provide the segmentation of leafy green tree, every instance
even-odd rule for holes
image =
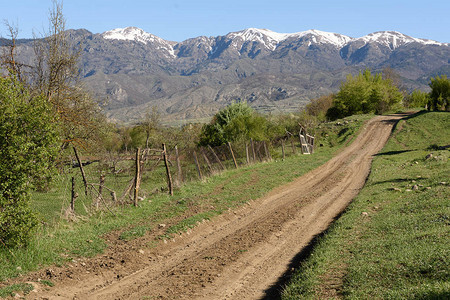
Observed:
[[[255,113],[253,109],[245,102],[232,103],[232,104],[218,112],[210,123],[203,126],[200,136],[200,145],[210,145],[214,146],[221,145],[225,143],[242,139],[248,139],[252,138],[256,140],[262,140],[266,138],[267,122],[265,118]]]
[[[429,93],[424,92],[416,89],[410,94],[406,97],[404,102],[404,106],[408,108],[417,108],[421,107],[423,108],[427,106],[430,100]]]
[[[355,114],[366,113],[372,113],[381,114],[387,111],[398,108],[404,96],[393,83],[390,79],[383,79],[381,73],[374,75],[371,74],[370,70],[366,70],[356,76],[348,75],[346,82],[343,83],[339,91],[336,95],[333,101],[333,106],[327,112],[327,117],[331,119],[335,119]]]
[[[431,88],[429,104],[428,108],[431,110],[443,110],[450,111],[450,81],[445,74],[441,76],[437,76],[431,79],[431,83],[429,85]]]
[[[53,110],[47,99],[43,96],[31,97],[26,89],[14,78],[0,78],[0,241],[0,246],[19,247],[27,245],[33,233],[33,229],[37,224],[36,218],[29,207],[29,190],[34,186],[44,184],[50,177],[54,159],[57,153],[58,133],[55,123]]]

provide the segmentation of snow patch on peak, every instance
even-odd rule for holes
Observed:
[[[316,43],[322,44],[326,43],[334,45],[337,47],[342,47],[353,39],[344,35],[333,33],[326,32],[318,30],[310,30],[301,32],[293,33],[279,33],[266,29],[249,28],[242,31],[230,33],[226,36],[233,39],[239,37],[246,41],[255,41],[263,43],[268,49],[274,50],[278,44],[290,38],[300,38],[309,35],[313,35],[313,42]]]
[[[293,34],[292,35],[300,37],[303,37],[308,35],[312,35],[316,37],[315,42],[320,44],[325,43],[332,44],[338,47],[342,47],[352,40],[354,40],[352,38],[347,36],[335,33],[321,31],[312,29],[314,30],[310,30]]]
[[[167,50],[167,51],[170,56],[175,57],[173,46],[171,43],[150,33],[148,33],[141,29],[136,27],[127,27],[125,28],[119,28],[108,31],[101,34],[104,39],[117,40],[126,40],[133,41],[145,44],[154,43],[159,44],[157,49],[163,49]]]
[[[415,42],[426,45],[446,45],[436,41],[411,37],[396,31],[378,31],[380,32],[375,32],[362,37],[356,40],[361,40],[367,43],[376,42],[385,45],[393,50],[403,45]]]
[[[136,27],[128,27],[124,28],[120,28],[114,29],[110,31],[104,32],[101,36],[106,39],[125,40],[135,41],[140,42],[146,44],[154,40],[156,36],[152,35],[153,34],[148,33],[141,29]]]

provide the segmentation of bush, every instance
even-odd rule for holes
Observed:
[[[443,110],[450,111],[450,80],[448,80],[446,74],[441,76],[436,76],[435,78],[431,78],[431,82],[429,85],[431,88],[429,104],[428,108],[431,110]]]
[[[393,83],[390,79],[383,79],[381,73],[373,75],[367,70],[355,77],[350,74],[342,85],[339,92],[336,95],[333,101],[333,105],[327,112],[327,117],[332,120],[356,114],[362,114],[371,113],[382,114],[390,110],[398,109],[403,98],[403,95]]]
[[[201,132],[199,144],[203,146],[209,145],[214,146],[218,146],[230,142],[242,139],[248,139],[252,138],[256,140],[262,140],[266,139],[267,120],[263,117],[254,112],[252,108],[248,106],[246,102],[240,102],[236,103],[233,103],[216,114],[210,124],[204,125]]]
[[[53,163],[57,149],[58,135],[53,117],[53,112],[47,100],[43,97],[30,97],[26,89],[13,78],[0,78],[0,241],[0,247],[5,246],[11,247],[18,246],[26,246],[33,233],[33,229],[37,223],[36,219],[29,207],[29,190],[33,187],[45,185],[51,177]]]
[[[429,102],[430,98],[429,99],[429,94],[420,90],[414,90],[411,94],[406,97],[404,102],[404,106],[408,108],[423,108],[427,106]]]
[[[335,94],[331,94],[323,96],[322,96],[316,99],[312,99],[310,103],[306,105],[306,113],[309,115],[317,117],[320,121],[325,121],[327,111],[332,107]]]

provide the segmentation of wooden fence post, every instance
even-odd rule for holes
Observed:
[[[203,180],[203,178],[200,167],[197,156],[196,151],[194,151],[193,154],[194,159],[195,163],[198,173],[200,180]]]
[[[282,160],[285,160],[285,144],[283,139],[281,140],[282,146]]]
[[[263,141],[264,151],[264,155],[266,156],[266,160],[269,160],[269,152],[267,150],[267,146],[266,141]]]
[[[167,177],[169,193],[172,197],[173,195],[173,187],[172,180],[171,176],[168,162],[166,145],[164,143],[162,144],[163,150],[163,155],[165,166]]]
[[[256,162],[256,158],[255,147],[253,139],[251,139],[251,144],[253,157],[253,161],[254,163]]]
[[[179,184],[181,184],[183,181],[183,179],[181,165],[178,151],[178,147],[176,145],[175,148],[176,159],[177,167],[177,171],[178,169],[177,176]]]
[[[203,149],[200,150],[202,155],[208,166],[211,173],[213,173],[213,169],[211,164],[205,153]]]
[[[134,206],[138,206],[138,197],[140,182],[140,148],[137,148],[136,155],[136,161],[135,166],[136,164],[135,181],[134,196],[133,200]]]
[[[101,174],[100,178],[100,182],[99,186],[98,193],[95,204],[97,210],[99,207],[99,203],[100,199],[102,196],[103,189],[105,181],[105,175],[103,174]]]
[[[219,164],[224,171],[225,169],[225,168],[217,155],[213,149],[209,144],[208,146],[209,148],[216,160]]]
[[[88,193],[88,187],[86,178],[82,164],[81,160],[80,159],[77,151],[75,147],[73,146],[74,153],[76,158],[79,165],[85,189],[85,194],[87,197]]]
[[[296,154],[296,150],[293,139],[291,139],[291,145],[293,153],[294,154]]]
[[[75,177],[72,177],[71,180],[72,183],[71,198],[70,208],[72,213],[74,213],[74,205],[75,201],[78,196],[78,195],[75,191]]]
[[[250,164],[249,152],[248,143],[246,142],[245,144],[246,158],[247,165]]]
[[[233,153],[232,147],[230,142],[228,142],[228,146],[232,156],[235,167],[238,168],[238,167],[235,156],[234,155],[234,151]]]

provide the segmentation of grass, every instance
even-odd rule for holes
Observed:
[[[3,288],[0,289],[0,297],[4,298],[9,297],[13,297],[18,293],[20,292],[26,295],[33,290],[33,286],[31,284],[25,283],[19,283],[21,284],[16,284]]]
[[[139,207],[128,206],[115,208],[113,215],[107,211],[93,213],[86,210],[83,217],[74,222],[68,222],[59,218],[62,209],[68,206],[70,187],[68,183],[73,173],[61,176],[54,189],[47,193],[36,193],[33,205],[45,224],[40,227],[29,247],[25,249],[0,249],[0,284],[10,278],[52,265],[62,265],[78,257],[89,257],[101,253],[108,245],[104,238],[106,234],[117,231],[120,240],[128,240],[137,239],[157,229],[161,231],[160,224],[169,224],[163,231],[160,239],[170,238],[193,227],[198,223],[264,195],[272,189],[286,183],[326,162],[346,143],[355,135],[349,134],[334,146],[325,143],[323,147],[318,147],[314,155],[297,155],[281,160],[251,165],[226,171],[206,179],[202,182],[198,181],[189,182],[175,190],[173,198],[164,193],[150,194],[155,188],[155,181],[151,178],[143,180],[142,188],[150,197],[140,202]],[[364,122],[372,116],[364,116],[357,119],[351,117],[347,125],[349,132],[356,133]],[[83,211],[83,206],[89,204],[84,198],[80,179],[79,181],[77,211]],[[343,126],[332,124],[323,126],[330,126],[329,139],[339,139],[339,133]],[[118,187],[125,186],[129,179],[118,176],[113,183]],[[153,248],[159,239],[147,244]]]
[[[450,114],[443,112],[422,112],[408,119],[399,122],[390,140],[373,162],[371,174],[364,188],[346,211],[318,241],[309,257],[301,265],[283,292],[282,299],[311,299],[334,298],[359,299],[450,299],[450,243],[448,238],[450,233],[449,150],[443,149],[450,144]]]

